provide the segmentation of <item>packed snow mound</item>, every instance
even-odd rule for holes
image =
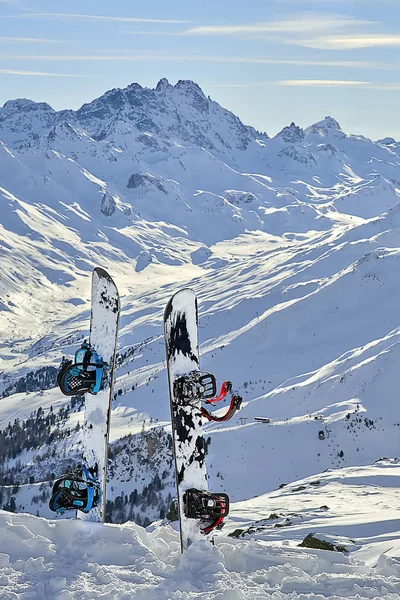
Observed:
[[[149,600],[187,599],[254,600],[271,596],[280,600],[288,600],[300,594],[304,600],[323,597],[327,600],[377,598],[396,600],[400,584],[400,547],[397,515],[395,509],[395,495],[398,488],[398,465],[395,461],[383,460],[372,466],[324,473],[309,479],[298,481],[270,494],[232,505],[225,531],[216,534],[213,546],[205,539],[194,544],[181,556],[178,532],[168,524],[157,523],[145,529],[132,523],[121,525],[102,525],[73,520],[48,520],[24,514],[14,514],[0,511],[0,558],[2,598],[20,600],[27,596],[55,600],[91,600],[95,597],[116,600],[131,597]],[[336,551],[316,549],[299,545],[310,533],[318,539],[337,546]]]
[[[139,255],[137,261],[135,270],[137,271],[135,272],[139,272],[146,268],[152,261],[152,255],[147,251],[141,251]]]
[[[212,251],[208,248],[203,246],[192,252],[191,256],[193,264],[197,265],[205,262],[209,259],[212,254]]]
[[[256,497],[246,501],[234,503],[230,517],[227,521],[224,532],[231,536],[248,540],[252,537],[272,543],[281,543],[287,541],[301,543],[307,535],[317,532],[321,536],[331,536],[347,538],[349,547],[348,551],[354,558],[365,557],[370,552],[368,559],[370,566],[375,566],[379,559],[380,551],[384,550],[400,558],[400,542],[390,545],[395,537],[398,526],[394,497],[399,484],[399,475],[398,470],[400,459],[380,458],[374,464],[358,467],[344,467],[313,474],[313,476],[284,484],[274,491]],[[384,507],[384,511],[378,509]]]

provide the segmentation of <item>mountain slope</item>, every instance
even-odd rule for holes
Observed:
[[[110,480],[109,499],[119,504],[135,490],[142,495],[159,470],[167,472],[148,518],[154,520],[174,491],[168,456],[169,411],[161,314],[169,297],[180,287],[193,287],[199,298],[202,367],[213,371],[219,380],[231,379],[244,400],[242,411],[229,424],[208,425],[210,487],[227,491],[238,502],[328,468],[368,465],[383,456],[398,456],[398,420],[395,415],[399,325],[397,301],[400,236],[399,202],[400,159],[396,142],[377,142],[345,133],[330,116],[304,130],[292,123],[272,139],[242,124],[236,117],[206,97],[194,82],[179,82],[174,87],[162,79],[154,91],[133,84],[124,90],[112,90],[77,111],[55,111],[45,104],[22,100],[10,101],[0,110],[0,252],[2,263],[0,302],[0,428],[3,434],[7,503],[14,497],[16,508],[47,514],[46,502],[53,477],[79,460],[82,406],[72,406],[55,388],[55,372],[63,354],[71,354],[88,333],[91,268],[100,264],[111,272],[123,297],[111,439],[116,448],[124,436],[132,435],[122,447]],[[165,442],[160,465],[151,465],[148,454],[132,459],[128,452],[145,433]],[[44,434],[22,445],[8,446],[15,418],[14,435],[28,430],[27,420],[40,420]],[[140,460],[147,465],[137,482],[124,474],[141,471]],[[41,499],[29,507],[29,501],[43,484]],[[53,454],[49,436],[55,436],[60,458]],[[254,422],[256,416],[272,419],[270,424]],[[14,492],[15,482],[27,487]],[[121,521],[128,510],[118,512]]]

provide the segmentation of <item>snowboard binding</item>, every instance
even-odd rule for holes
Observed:
[[[205,400],[205,404],[214,404],[221,401],[225,399],[228,393],[231,393],[231,398],[230,405],[227,411],[223,416],[219,417],[212,413],[204,407],[201,407],[201,411],[202,415],[210,421],[219,422],[229,421],[240,408],[242,401],[242,397],[238,395],[232,393],[232,383],[229,381],[227,381],[222,384],[219,395],[217,397]]]
[[[216,381],[214,376],[210,373],[203,371],[193,371],[175,380],[174,385],[174,393],[175,397],[179,398],[182,404],[190,404],[200,398],[203,399],[212,398],[216,393]]]
[[[82,466],[75,471],[64,476],[59,479],[54,483],[51,497],[49,501],[49,508],[54,512],[61,514],[68,510],[79,510],[86,513],[98,505],[101,497],[101,491],[99,483],[96,479],[86,467]]]
[[[57,378],[57,382],[62,393],[67,396],[72,396],[86,393],[97,394],[101,387],[103,372],[105,365],[97,353],[91,349],[88,343],[84,342],[81,347],[75,352],[74,362],[70,360],[63,360]]]
[[[224,525],[223,520],[229,513],[229,498],[227,494],[223,493],[212,493],[205,490],[187,489],[183,496],[184,508],[186,518],[200,519],[202,523],[200,528],[202,533],[206,535],[215,529],[221,529]]]
[[[201,411],[204,417],[211,421],[222,422],[231,419],[235,413],[239,410],[242,402],[242,397],[238,395],[232,394],[232,383],[229,381],[223,382],[218,396],[216,396],[217,387],[215,378],[213,374],[203,371],[193,371],[175,380],[174,385],[174,395],[182,405],[189,405],[200,399],[204,400],[205,404],[214,404],[225,399],[228,393],[231,393],[231,401],[227,413],[221,417],[218,417],[202,406]]]

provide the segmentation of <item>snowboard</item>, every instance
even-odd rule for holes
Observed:
[[[186,492],[192,488],[207,492],[208,488],[205,458],[205,443],[202,427],[201,398],[188,399],[177,382],[189,374],[199,370],[198,323],[197,298],[193,290],[188,288],[179,291],[169,300],[164,313],[164,330],[170,398],[172,431],[179,517],[181,545],[182,552],[193,542],[201,538],[203,534],[200,529],[201,521],[195,518],[188,518],[185,513]]]
[[[82,429],[82,440],[83,446],[82,463],[99,483],[100,494],[100,502],[87,513],[78,512],[78,517],[83,520],[98,522],[105,522],[107,468],[109,435],[113,388],[116,350],[120,309],[120,301],[117,288],[112,278],[104,269],[98,267],[93,270],[92,280],[89,346],[103,359],[104,366],[101,389],[95,394],[86,393],[85,398],[84,425]]]

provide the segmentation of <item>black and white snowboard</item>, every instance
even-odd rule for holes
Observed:
[[[205,443],[202,427],[201,398],[185,398],[184,387],[178,383],[189,374],[199,370],[198,324],[197,299],[193,289],[182,289],[171,298],[166,307],[164,315],[164,328],[171,409],[171,417],[178,503],[182,551],[188,547],[194,541],[202,537],[201,520],[186,517],[185,504],[187,497],[186,492],[191,489],[208,492],[205,458]]]
[[[104,365],[101,389],[95,394],[86,393],[85,400],[84,426],[82,432],[82,441],[83,445],[82,460],[83,464],[98,481],[101,494],[100,502],[87,513],[78,511],[79,518],[90,521],[105,522],[106,489],[108,446],[113,389],[115,361],[120,309],[120,301],[117,287],[108,273],[103,268],[95,268],[92,277],[91,312],[89,346],[102,358]]]

